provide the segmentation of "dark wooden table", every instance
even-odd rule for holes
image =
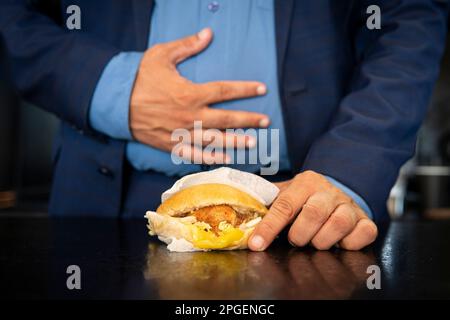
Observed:
[[[30,298],[149,299],[335,299],[450,298],[450,221],[430,222],[407,221],[391,223],[375,244],[362,252],[348,252],[336,249],[330,252],[318,252],[314,250],[293,248],[281,236],[268,251],[260,253],[245,251],[194,253],[171,253],[156,240],[148,236],[144,219],[127,221],[86,219],[52,220],[44,217],[34,218],[25,216],[8,218],[0,216],[0,298]],[[68,290],[66,286],[67,275],[66,270],[69,265],[78,265],[81,270],[81,290]],[[381,271],[381,289],[368,290],[366,281],[369,276],[366,269],[371,265],[378,265]]]

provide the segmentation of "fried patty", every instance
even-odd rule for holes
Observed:
[[[219,224],[224,221],[230,224],[234,227],[238,226],[244,221],[244,217],[236,212],[233,208],[227,205],[218,205],[214,206],[210,206],[198,209],[190,214],[196,217],[197,221],[201,221],[209,224],[212,230],[217,233]]]

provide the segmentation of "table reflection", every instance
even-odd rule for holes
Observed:
[[[282,250],[278,249],[266,252],[256,252],[246,251],[177,253],[168,251],[164,245],[152,242],[148,247],[147,260],[144,276],[149,285],[158,291],[160,298],[165,299],[271,299],[275,298],[294,299],[348,299],[357,288],[366,288],[367,267],[375,263],[375,257],[372,252],[322,251],[291,249]]]

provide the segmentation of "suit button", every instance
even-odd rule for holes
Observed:
[[[111,179],[114,175],[112,171],[108,168],[104,166],[100,166],[102,167],[99,167],[98,172],[103,175],[109,177],[111,177]]]

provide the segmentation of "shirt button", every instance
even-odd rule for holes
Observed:
[[[208,4],[208,10],[211,12],[215,12],[219,10],[220,4],[216,1],[212,1],[212,2]]]
[[[108,168],[104,166],[103,166],[98,169],[99,173],[105,176],[109,177],[113,177],[113,172]]]

